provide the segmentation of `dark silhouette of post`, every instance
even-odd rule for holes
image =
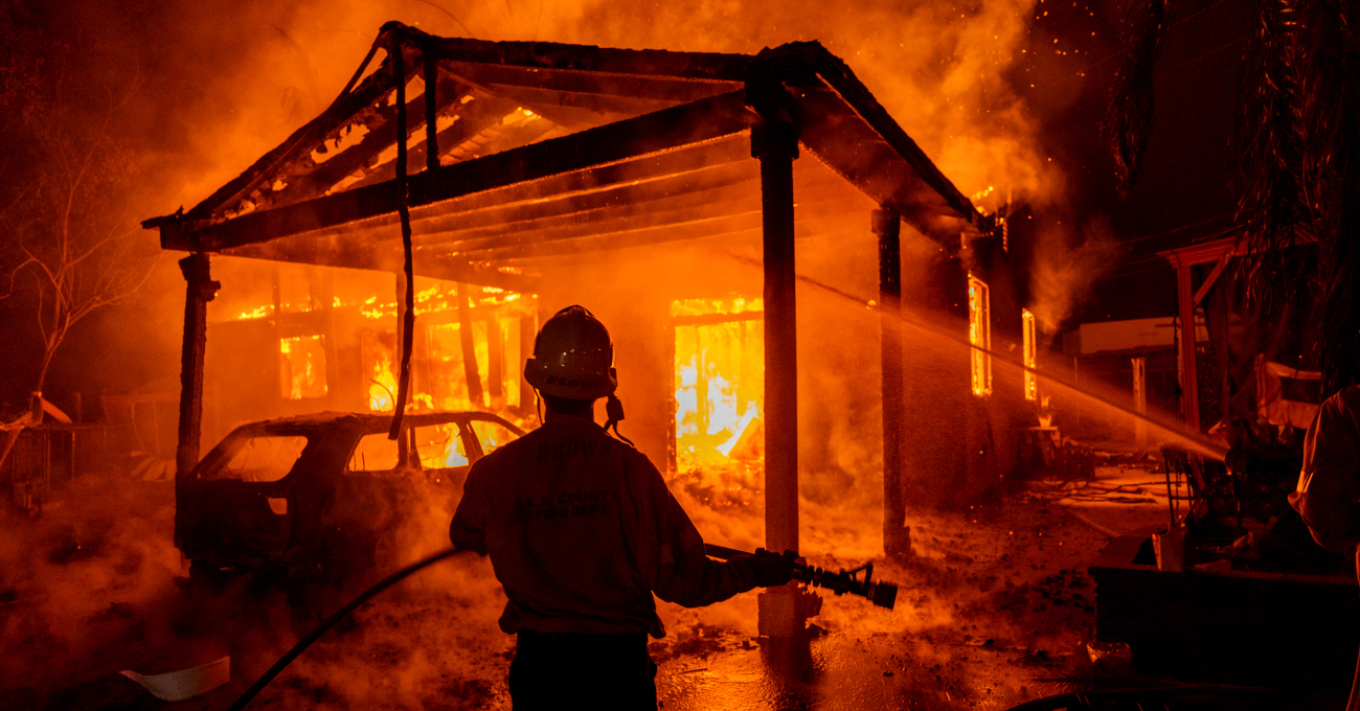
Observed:
[[[206,316],[206,304],[214,299],[221,285],[210,278],[209,256],[204,253],[194,253],[178,261],[187,283],[181,364],[181,389],[176,460],[177,467],[176,482],[182,481],[198,461],[201,435],[203,381],[207,323]]]
[[[752,155],[761,162],[763,229],[765,371],[766,548],[773,551],[799,550],[796,294],[793,162],[798,156],[798,107],[775,74],[762,66],[753,66],[746,81],[746,101],[762,119],[752,130]],[[775,638],[795,638],[803,636],[806,618],[816,613],[821,599],[789,586],[768,589],[758,597],[760,635]]]
[[[910,529],[906,527],[902,485],[903,465],[902,447],[905,428],[902,325],[900,319],[902,286],[901,282],[900,215],[895,209],[887,207],[873,211],[872,228],[877,238],[879,261],[879,298],[881,341],[883,463],[883,524],[884,550],[889,556],[910,556]]]

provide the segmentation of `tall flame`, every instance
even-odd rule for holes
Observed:
[[[326,379],[326,360],[324,337],[319,335],[286,338],[280,339],[280,381],[283,397],[296,400],[306,398],[324,397],[328,391]]]
[[[1024,395],[1027,401],[1038,401],[1038,381],[1037,374],[1034,370],[1037,366],[1037,334],[1036,319],[1033,313],[1027,309],[1022,309],[1022,316],[1023,358],[1026,369],[1024,376]]]
[[[971,349],[972,390],[975,396],[984,396],[992,393],[992,375],[990,350],[991,346],[990,329],[990,308],[989,289],[987,284],[970,273],[968,277],[969,311],[969,341],[975,348]]]
[[[382,412],[393,411],[395,407],[395,396],[398,385],[397,380],[392,371],[392,360],[390,352],[383,350],[375,361],[368,390],[369,396],[369,406],[371,411]]]

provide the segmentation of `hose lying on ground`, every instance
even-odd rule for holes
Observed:
[[[393,573],[364,591],[324,621],[314,630],[296,644],[229,707],[228,711],[241,711],[274,678],[308,647],[342,619],[373,597],[412,574],[428,566],[445,559],[461,551],[450,548],[414,563]]]

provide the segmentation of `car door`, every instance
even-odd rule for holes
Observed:
[[[279,561],[289,546],[296,505],[289,493],[288,479],[297,466],[308,443],[307,436],[292,434],[258,434],[240,438],[216,467],[201,473],[181,491],[178,502],[182,544],[187,558],[209,560],[214,565],[267,565]]]

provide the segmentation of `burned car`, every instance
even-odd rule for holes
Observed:
[[[398,439],[389,439],[390,414],[325,413],[276,419],[243,425],[230,432],[191,472],[176,481],[175,543],[190,562],[190,579],[217,582],[234,573],[267,571],[290,579],[340,583],[371,576],[390,566],[398,528],[415,513],[458,498],[470,464],[498,446],[524,434],[519,427],[496,415],[478,411],[406,414]]]

